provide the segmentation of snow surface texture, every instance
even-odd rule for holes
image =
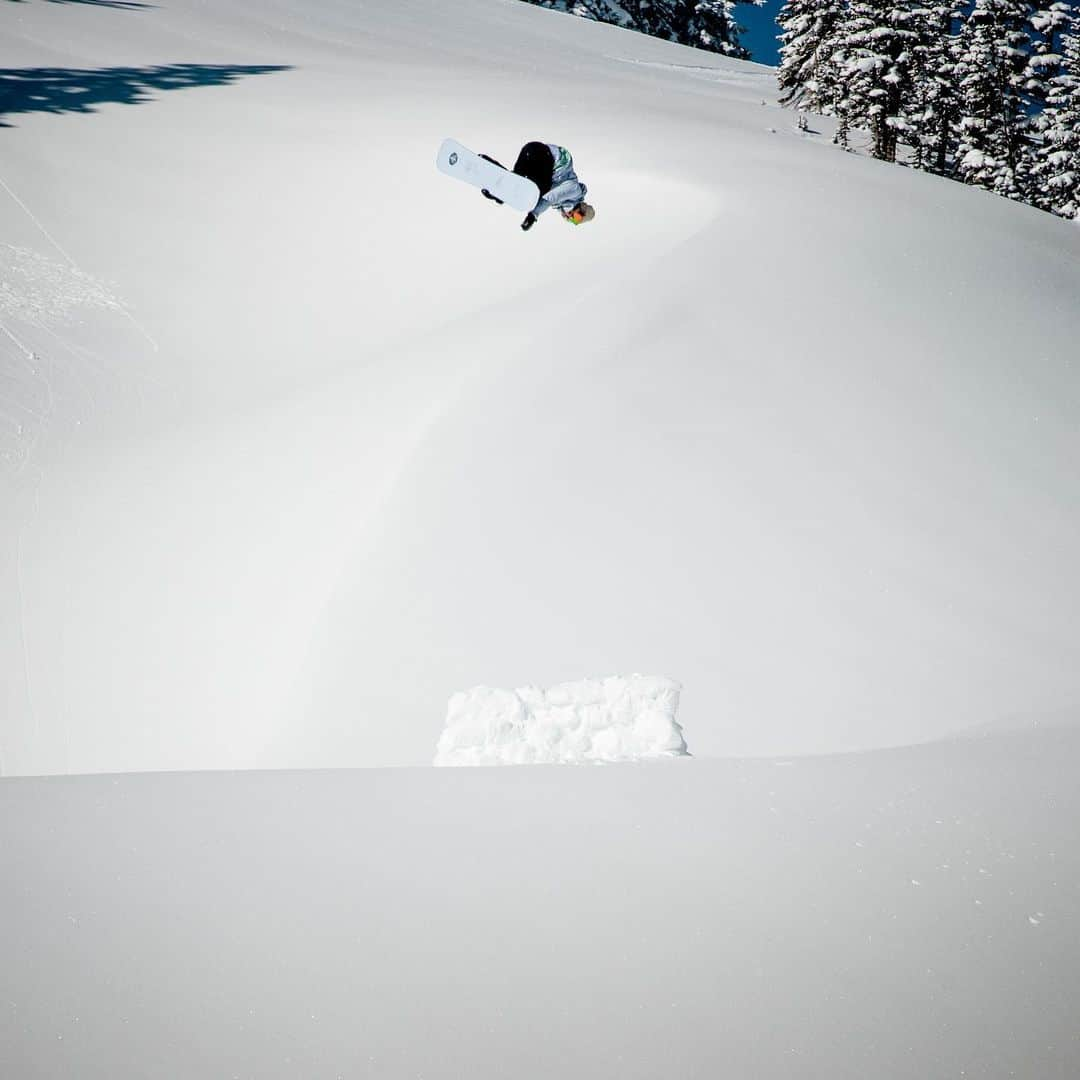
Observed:
[[[1080,732],[1044,730],[897,750],[794,760],[704,760],[599,768],[387,769],[17,778],[0,782],[0,1077],[13,1080],[673,1080],[1072,1080],[1080,1076],[1080,888]]]
[[[679,701],[680,685],[671,679],[636,675],[569,682],[545,689],[530,686],[512,690],[479,687],[453,695],[449,701],[445,728],[440,738],[434,764],[439,765],[497,765],[634,761],[686,755],[687,748],[675,716]]]
[[[696,756],[822,752],[896,745],[1011,716],[1034,718],[1080,705],[1080,518],[1075,465],[1080,459],[1080,230],[1021,205],[835,149],[817,118],[807,134],[775,101],[775,73],[513,0],[175,0],[138,6],[36,2],[2,4],[0,124],[0,322],[0,391],[0,768],[5,774],[162,769],[430,764],[450,693],[466,686],[554,685],[568,672],[675,672],[692,693],[679,708]],[[514,214],[436,172],[431,159],[447,135],[505,161],[529,138],[568,145],[598,213],[576,230],[550,215],[524,235]]]

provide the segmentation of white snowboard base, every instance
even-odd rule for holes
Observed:
[[[533,210],[540,198],[540,191],[535,183],[483,158],[455,140],[447,138],[440,146],[436,162],[438,170],[447,175],[465,182],[479,189],[485,189],[511,207],[521,212],[529,212]]]

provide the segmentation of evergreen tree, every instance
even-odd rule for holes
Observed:
[[[908,117],[912,107],[919,37],[917,30],[917,10],[912,0],[852,0],[841,40],[844,68],[845,110],[851,122],[869,129],[872,137],[872,154],[879,159],[894,162],[899,138],[913,130]]]
[[[910,163],[1080,221],[1080,6],[1055,0],[1043,6],[1019,0],[787,0],[778,18],[781,29],[781,61],[778,75],[782,103],[799,105],[838,118],[835,141],[846,148],[851,128],[868,130],[874,156],[893,161],[902,142],[912,148]]]
[[[850,149],[849,138],[851,128],[862,122],[861,103],[856,95],[852,94],[852,73],[847,61],[847,56],[841,37],[828,59],[819,64],[817,73],[811,84],[814,94],[829,105],[825,111],[837,118],[837,127],[832,141],[846,150]]]
[[[1026,90],[1040,108],[1044,105],[1049,95],[1049,85],[1062,72],[1061,36],[1068,33],[1072,24],[1073,12],[1071,5],[1063,2],[1054,2],[1046,8],[1037,10],[1030,15],[1029,22],[1033,31],[1031,52],[1028,58],[1026,76]]]
[[[837,52],[847,9],[846,0],[787,0],[776,18],[782,32],[779,36],[781,43],[778,77],[782,104],[794,104],[824,113],[831,113],[835,100],[831,91],[835,83],[827,69]]]
[[[1026,27],[1031,6],[1018,0],[977,0],[959,35],[955,73],[961,115],[958,125],[956,175],[962,181],[1020,200],[1028,193],[1026,134],[1028,122],[1024,92],[1029,40]]]
[[[538,5],[629,28],[651,35],[740,59],[749,59],[750,55],[739,39],[743,29],[737,22],[734,13],[737,3],[749,3],[760,6],[765,0],[527,0]]]
[[[911,135],[910,142],[914,149],[913,166],[942,174],[946,173],[950,154],[954,148],[956,128],[959,120],[959,99],[955,80],[957,39],[954,30],[960,15],[957,0],[929,0],[916,13],[915,77],[910,114]]]
[[[737,0],[683,0],[670,5],[671,39],[736,58],[748,59],[750,54],[740,42],[739,37],[743,30],[737,23],[734,13]],[[748,0],[758,6],[765,0]]]
[[[1041,138],[1033,151],[1032,184],[1034,198],[1038,206],[1070,219],[1080,221],[1080,21],[1070,13],[1069,22],[1061,39],[1062,59],[1057,77],[1051,83],[1042,117]]]
[[[1042,144],[1049,119],[1047,108],[1050,97],[1054,94],[1057,81],[1062,72],[1062,34],[1067,33],[1071,23],[1072,9],[1067,3],[1056,2],[1033,13],[1029,20],[1032,31],[1032,46],[1027,61],[1024,83],[1024,92],[1030,104],[1029,130],[1032,144],[1029,148],[1032,156],[1037,157],[1038,147]],[[1032,196],[1038,205],[1043,205],[1038,191],[1033,191]]]

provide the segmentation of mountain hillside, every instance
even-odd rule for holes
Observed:
[[[165,5],[14,3],[4,9],[1,220],[4,497],[0,503],[0,766],[5,774],[243,767],[416,764],[430,762],[450,694],[468,687],[542,685],[643,670],[683,684],[680,720],[696,755],[826,752],[910,743],[988,723],[1029,722],[1080,704],[1077,460],[1080,456],[1080,233],[1062,221],[951,183],[839,151],[774,104],[773,72],[517,2],[176,0]],[[435,172],[435,149],[446,134],[506,161],[530,138],[569,146],[598,217],[575,231],[552,214],[524,235],[514,214]]]
[[[509,0],[85,0],[0,7],[0,1054],[3,1080],[369,1078],[373,1080],[822,1080],[1073,1080],[1080,1072],[1075,1003],[1080,999],[1080,657],[1078,653],[1080,232],[1045,213],[833,147],[821,120],[804,133],[774,101],[774,72]],[[551,213],[525,234],[516,216],[434,169],[445,135],[506,161],[529,139],[568,146],[598,214],[576,230]],[[662,757],[618,765],[428,768],[439,762]]]

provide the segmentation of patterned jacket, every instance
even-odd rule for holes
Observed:
[[[574,170],[571,154],[566,148],[553,144],[547,144],[554,161],[554,168],[551,188],[546,192],[541,192],[541,197],[533,213],[537,217],[549,208],[568,209],[579,204],[587,195],[587,187],[579,181]]]

